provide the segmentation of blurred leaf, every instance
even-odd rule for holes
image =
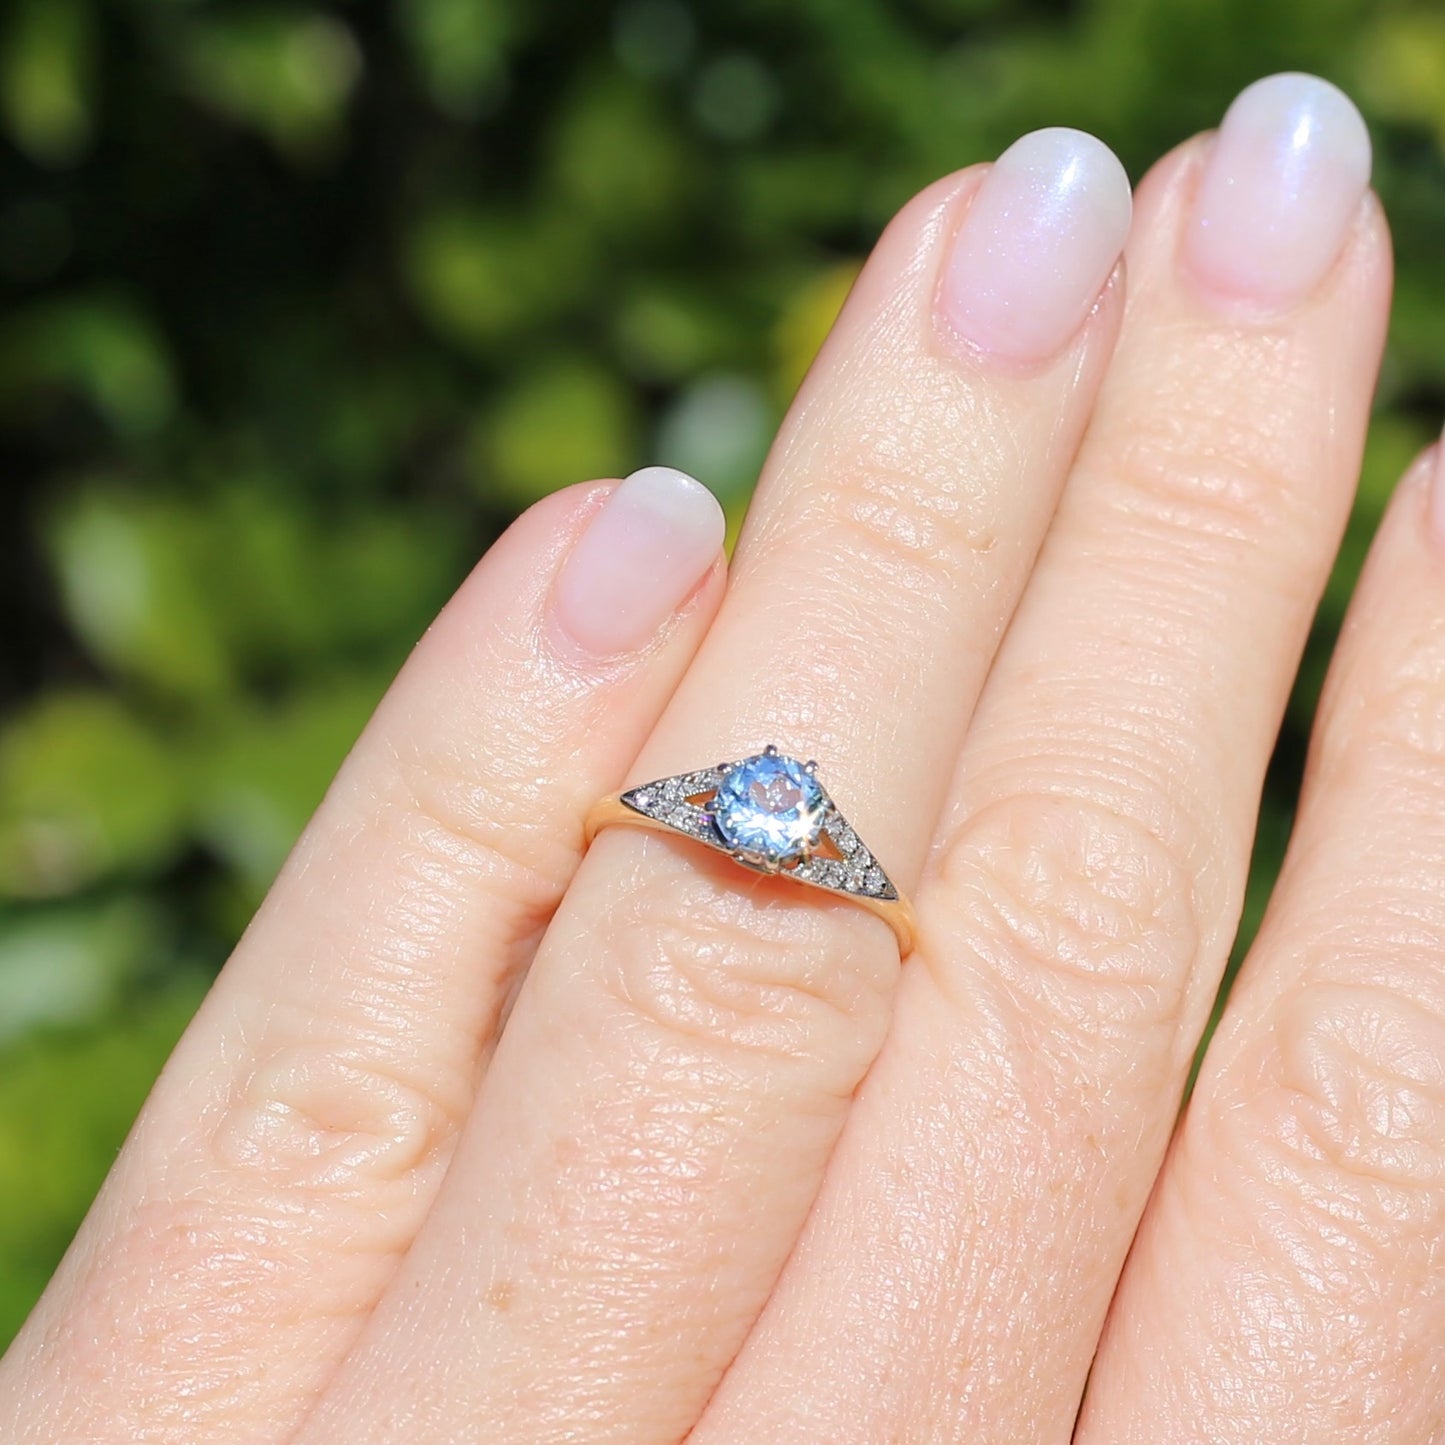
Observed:
[[[729,198],[735,210],[734,224],[751,240],[771,252],[787,248],[799,234],[853,226],[878,210],[880,222],[912,189],[907,178],[871,173],[861,157],[840,148],[786,148],[743,153],[734,178],[735,194]]]
[[[496,103],[505,85],[507,52],[524,11],[510,0],[398,0],[398,20],[431,95],[438,106],[458,118],[475,118]]]
[[[253,908],[260,900],[381,696],[387,679],[370,675],[333,680],[280,706],[237,713],[207,751],[199,766],[197,810],[200,834],[244,882]]]
[[[52,552],[66,611],[77,632],[98,659],[122,675],[181,698],[204,702],[232,690],[234,671],[208,581],[204,524],[173,502],[139,498],[94,482],[68,500],[58,513],[51,531]]]
[[[164,929],[163,916],[152,901],[125,896],[94,905],[0,911],[0,1049],[37,1025],[72,1024],[89,1020],[116,1002],[119,988],[155,963]]]
[[[0,329],[0,389],[23,396],[39,387],[67,387],[86,399],[123,438],[138,439],[151,435],[171,419],[176,400],[171,361],[162,338],[148,318],[133,303],[113,295],[94,293],[43,302],[16,313]]]
[[[678,381],[709,366],[747,354],[746,344],[739,345],[737,313],[723,296],[701,284],[672,283],[656,278],[641,278],[635,287],[617,300],[614,313],[615,344],[627,369],[644,381]]]
[[[675,0],[626,0],[615,9],[613,21],[613,42],[618,59],[625,68],[641,77],[652,78],[675,75],[682,71],[694,52],[697,39],[696,23],[684,5]]]
[[[92,10],[86,0],[12,0],[12,10],[0,38],[0,102],[7,131],[16,145],[38,163],[54,166],[67,165],[77,161],[90,140],[92,121],[90,103],[94,46]]]
[[[449,206],[421,217],[410,230],[406,258],[407,281],[420,310],[441,335],[486,352],[525,329],[537,329],[576,300],[588,278],[589,268],[576,228],[559,218],[557,223],[528,216]]]
[[[358,518],[343,532],[332,532],[325,553],[325,599],[317,610],[325,612],[333,647],[346,646],[384,666],[401,659],[483,549],[483,537],[436,516],[398,509],[385,509]]]
[[[659,461],[678,467],[703,480],[723,501],[745,501],[757,477],[779,419],[760,385],[752,378],[731,374],[706,375],[681,392],[660,423],[655,450]]]
[[[601,72],[560,96],[548,143],[547,184],[551,200],[569,214],[573,224],[584,222],[613,238],[636,238],[656,244],[693,192],[695,169],[690,163],[684,132],[641,85]]]
[[[1445,394],[1445,345],[1440,341],[1445,335],[1445,287],[1434,273],[1436,253],[1433,243],[1429,249],[1428,269],[1402,270],[1397,279],[1395,312],[1392,321],[1390,363],[1398,367],[1415,383],[1433,386],[1438,394]],[[1420,218],[1433,226],[1437,220],[1445,225],[1445,186],[1440,186],[1433,196],[1437,215]]]
[[[0,892],[11,897],[42,897],[66,894],[113,873],[143,874],[164,863],[179,845],[185,821],[185,780],[173,754],[114,697],[101,693],[50,694],[10,719],[0,732]]]
[[[777,82],[769,69],[752,55],[733,53],[711,59],[697,78],[693,98],[693,105],[700,124],[711,134],[728,141],[755,141],[769,129],[780,105]]]
[[[858,262],[850,261],[835,265],[819,272],[796,291],[775,327],[776,377],[777,396],[784,402],[791,400],[836,319],[861,268]]]
[[[546,361],[520,376],[501,396],[494,410],[484,419],[474,439],[474,466],[478,482],[519,509],[564,485],[594,477],[625,474],[635,462],[637,424],[630,395],[609,368],[579,357],[562,357]]]
[[[331,147],[338,138],[343,112],[362,71],[362,55],[351,30],[341,19],[315,11],[257,5],[220,12],[199,12],[184,42],[185,61],[194,95],[200,102],[259,132],[290,158],[306,160]]]
[[[195,511],[190,522],[196,548],[189,563],[197,591],[204,589],[219,637],[234,670],[273,677],[288,660],[321,655],[329,641],[330,597],[325,576],[319,575],[317,545],[327,540],[271,476],[259,471],[228,478],[208,505]]]
[[[210,711],[249,683],[274,684],[308,676],[320,660],[354,650],[382,648],[385,662],[407,647],[459,577],[466,539],[431,517],[392,510],[362,514],[345,528],[301,505],[262,470],[229,476],[207,497],[194,502],[109,491],[95,481],[63,503],[52,527],[52,549],[67,614],[93,654],[121,677],[177,701]]]
[[[1358,61],[1361,95],[1381,116],[1424,124],[1432,129],[1438,147],[1445,148],[1445,14],[1436,6],[1387,11],[1363,34],[1362,52]]]

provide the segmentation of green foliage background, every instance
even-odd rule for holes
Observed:
[[[902,0],[395,0],[335,5],[192,0],[10,0],[0,13],[0,617],[0,1344],[16,1328],[65,1245],[164,1056],[393,670],[477,553],[516,510],[555,486],[662,458],[697,472],[739,513],[771,432],[873,236],[911,190],[1041,124],[1068,123],[1101,133],[1137,175],[1165,148],[1215,122],[1237,87],[1275,68],[1313,68],[1350,88],[1369,113],[1400,258],[1398,310],[1361,500],[1311,648],[1271,777],[1245,931],[1250,932],[1284,844],[1309,713],[1360,555],[1398,471],[1434,428],[1445,398],[1445,15],[1429,0]]]

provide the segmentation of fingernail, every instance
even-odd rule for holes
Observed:
[[[952,330],[983,350],[1015,361],[1034,362],[1052,357],[1077,333],[1118,261],[1129,230],[1132,194],[1123,167],[1106,145],[1086,133],[1054,127],[1025,135],[1001,155],[983,180],[962,222],[946,265],[940,296],[941,309]]]
[[[721,507],[706,487],[686,473],[664,466],[650,466],[634,472],[624,479],[591,520],[564,563],[554,591],[555,616],[567,635],[589,652],[605,656],[630,651],[645,645],[697,586],[717,558],[724,539],[725,523]]]
[[[1319,285],[1336,261],[1371,177],[1371,145],[1366,125],[1352,101],[1336,87],[1317,77],[1294,73],[1270,76],[1245,88],[1229,107],[1207,159],[1186,233],[1185,252],[1188,263],[1206,285],[1230,295],[1280,308],[1299,302]]]

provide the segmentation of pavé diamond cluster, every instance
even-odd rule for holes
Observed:
[[[680,834],[727,855],[744,868],[830,891],[864,905],[893,929],[902,958],[915,946],[916,926],[911,907],[817,777],[817,764],[801,762],[770,745],[761,754],[655,779],[599,800],[588,813],[583,832],[589,843],[600,829],[616,822]]]
[[[784,872],[795,879],[838,892],[885,901],[897,899],[897,890],[815,777],[814,765],[798,761],[772,748],[738,761],[658,780],[623,793],[620,800],[628,807],[711,846],[725,850],[744,865],[769,873]]]

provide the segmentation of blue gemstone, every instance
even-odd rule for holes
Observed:
[[[734,764],[722,774],[713,808],[715,826],[726,845],[768,863],[784,864],[799,857],[819,841],[826,805],[822,789],[803,764],[780,754],[761,754]]]

